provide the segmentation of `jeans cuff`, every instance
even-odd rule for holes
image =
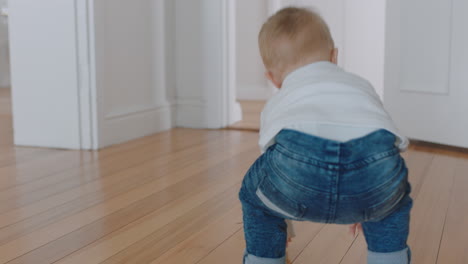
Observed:
[[[384,253],[369,251],[368,252],[367,263],[370,264],[409,264],[411,263],[410,258],[410,253],[409,248],[405,248],[405,249],[399,251]]]
[[[278,258],[264,258],[255,256],[247,253],[247,251],[244,252],[243,264],[285,264],[286,262],[286,257]]]

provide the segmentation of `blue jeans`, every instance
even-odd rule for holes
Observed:
[[[411,188],[408,182],[406,165],[395,145],[396,136],[384,130],[380,130],[363,137],[343,143],[324,139],[292,130],[282,130],[276,137],[276,143],[257,159],[245,176],[239,195],[242,204],[245,236],[247,247],[243,263],[280,264],[285,263],[285,251],[287,235],[285,219],[340,224],[362,223],[364,233],[368,246],[368,264],[401,263],[410,263],[410,251],[407,245],[410,211],[413,202],[409,195]]]

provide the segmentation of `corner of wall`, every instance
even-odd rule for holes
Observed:
[[[222,0],[220,1],[202,1],[202,5],[197,1],[175,1],[177,13],[176,15],[175,30],[176,41],[175,45],[176,77],[176,96],[177,100],[176,125],[181,127],[202,128],[221,128],[228,125],[230,121],[237,119],[239,115],[235,103],[235,92],[233,79],[235,75],[235,67],[231,64],[232,60],[231,53],[235,48],[235,43],[231,38],[235,29],[233,25],[235,10],[233,6],[234,0]]]
[[[175,4],[175,0],[164,0],[165,24],[165,52],[166,94],[167,99],[170,109],[170,120],[171,122],[170,127],[172,128],[176,126],[177,107],[176,102],[176,70],[175,47],[175,32],[176,30],[175,25],[176,21]]]
[[[171,129],[174,125],[174,117],[176,113],[173,101],[175,86],[173,50],[174,6],[172,2],[168,0],[140,2],[127,10],[130,17],[134,19],[133,24],[121,24],[126,22],[118,21],[120,13],[125,12],[125,7],[122,7],[110,0],[106,0],[106,5],[116,5],[111,14],[98,13],[100,20],[96,21],[97,32],[96,47],[97,87],[99,100],[99,144],[100,148],[138,138]],[[146,43],[141,50],[133,49],[130,61],[121,56],[114,56],[109,50],[109,43],[115,42],[120,36],[115,31],[121,27],[132,32],[129,36],[133,38],[128,44],[135,48],[135,43]],[[121,76],[113,74],[106,74],[110,65],[116,65],[119,71],[125,70],[130,76]],[[126,46],[118,42],[112,46],[114,54],[125,50]],[[118,27],[113,29],[114,34],[98,34],[109,27]],[[135,67],[146,67],[145,71],[134,72]],[[121,94],[116,94],[115,84],[120,85]],[[125,87],[121,84],[130,80],[134,81]],[[148,27],[137,31],[142,24]],[[103,11],[106,6],[99,6],[99,11]]]

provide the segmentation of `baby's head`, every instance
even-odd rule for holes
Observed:
[[[266,75],[278,88],[281,88],[283,80],[288,74],[296,69],[314,62],[321,61],[329,61],[337,64],[337,51],[334,46],[334,42],[331,36],[328,26],[320,16],[315,12],[305,8],[288,7],[281,10],[272,16],[264,23],[259,35],[259,46],[262,59],[267,70]]]

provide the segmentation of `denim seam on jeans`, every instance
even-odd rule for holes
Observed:
[[[300,185],[289,179],[275,163],[270,161],[268,158],[268,162],[271,167],[277,174],[283,180],[296,188],[301,189],[305,191],[313,193],[318,196],[322,196],[324,197],[329,196],[330,192],[325,192],[317,191],[317,190]],[[361,194],[364,195],[368,192],[370,193],[374,193],[387,187],[389,183],[391,183],[394,179],[392,178],[379,185],[372,188],[373,189],[362,193]],[[358,193],[359,194],[345,195],[340,195],[340,200],[352,200],[347,198],[348,196],[355,197],[360,194]],[[399,172],[406,167],[404,165],[400,165],[400,169]],[[386,157],[379,159],[381,160],[392,156],[388,156]],[[282,153],[279,149],[275,149],[278,151]],[[331,193],[336,193],[332,191],[330,187]],[[315,166],[315,163],[310,165]],[[298,160],[298,161],[303,162],[302,160]],[[380,160],[378,160],[373,161],[376,162]],[[293,159],[295,158],[289,157]],[[339,171],[335,172],[339,173]]]
[[[379,194],[377,193],[387,188],[395,179],[396,178],[391,178],[379,185],[374,187],[370,190],[366,190],[365,192],[354,194],[346,195],[344,194],[340,195],[340,200],[342,200],[351,201],[356,199],[360,199],[358,196],[369,194],[373,194],[375,196]],[[395,177],[398,177],[402,170],[404,170],[407,168],[403,165],[401,165],[399,169],[397,174],[395,174]]]
[[[277,193],[281,195],[283,201],[287,201],[290,207],[293,207],[296,211],[300,212],[295,215],[292,215],[281,208],[280,209],[288,214],[284,216],[289,216],[291,219],[296,220],[300,220],[306,212],[307,208],[303,205],[291,199],[286,195],[280,191],[278,187],[271,181],[269,180],[268,176],[262,167],[261,169],[260,167],[261,174],[261,178],[258,185],[257,189],[255,192],[255,194],[259,199],[267,208],[272,209],[259,197],[258,197],[257,193],[260,189],[260,191],[273,205],[274,203],[268,199],[261,189],[267,189],[267,183],[270,187],[270,191],[273,188]],[[280,213],[278,214],[282,215],[284,214]]]
[[[395,147],[386,151],[375,154],[370,155],[359,160],[353,161],[347,164],[342,164],[340,165],[315,159],[310,157],[304,158],[298,153],[291,151],[281,144],[279,143],[271,147],[288,157],[307,164],[330,170],[339,170],[343,168],[349,171],[355,170],[366,166],[372,163],[395,155],[400,153],[399,149]]]
[[[285,218],[293,219],[295,220],[299,220],[300,218],[301,217],[297,218],[296,217],[288,213],[282,209],[280,208],[268,199],[263,193],[259,187],[256,192],[256,194],[257,196],[264,205],[265,206],[271,210],[281,215],[285,216]]]
[[[323,192],[319,191],[309,188],[303,186],[298,184],[293,181],[292,181],[278,168],[274,162],[272,162],[268,161],[269,164],[272,170],[278,174],[276,175],[289,184],[295,187],[304,191],[310,192],[317,196],[329,197],[331,195],[327,192]]]
[[[289,150],[285,147],[280,144],[276,144],[274,149],[286,156],[292,159],[309,164],[310,165],[315,166],[321,168],[332,170],[339,170],[339,166],[337,165],[333,165],[329,163],[310,158],[304,159],[300,157],[298,153],[295,153]]]
[[[336,218],[337,207],[339,195],[338,191],[339,183],[342,175],[342,166],[339,166],[339,170],[331,176],[330,184],[330,188],[329,190],[331,195],[330,196],[329,205],[330,205],[328,217],[327,222],[331,222],[335,220]],[[337,150],[336,154],[338,158],[338,162],[341,163],[341,150],[342,152],[341,145],[340,146]]]
[[[368,165],[372,163],[386,159],[394,156],[400,153],[400,150],[397,148],[393,148],[393,149],[377,154],[364,158],[360,160],[353,161],[352,163],[344,164],[343,163],[343,168],[347,170],[347,171],[351,171],[359,169]]]
[[[389,215],[393,213],[393,211],[397,210],[403,205],[400,205],[406,201],[403,200],[407,198],[405,197],[409,197],[411,187],[408,183],[404,185],[406,186],[401,185],[400,188],[402,189],[406,189],[406,191],[401,193],[399,197],[394,200],[397,200],[396,205],[390,210],[378,217],[371,218],[370,215],[374,215],[375,211],[380,211],[384,209],[382,208],[378,208],[380,207],[386,202],[388,202],[388,200],[384,202],[379,203],[371,207],[366,210],[365,215],[366,221],[372,222],[379,221],[383,219]]]

